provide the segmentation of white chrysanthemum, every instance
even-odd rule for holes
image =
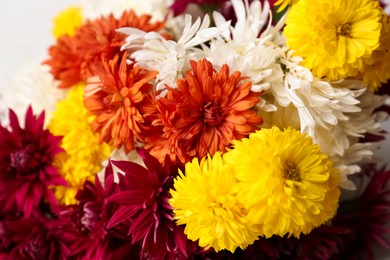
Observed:
[[[361,103],[357,105],[362,111],[358,113],[346,113],[349,119],[348,121],[342,121],[337,127],[347,132],[351,133],[348,139],[349,146],[342,155],[335,154],[335,155],[329,157],[333,160],[335,167],[339,169],[344,179],[342,182],[342,188],[352,189],[356,186],[345,177],[361,170],[359,164],[369,162],[378,162],[380,159],[378,155],[381,142],[369,143],[360,143],[360,138],[367,133],[380,135],[383,129],[380,123],[387,119],[387,114],[383,112],[375,112],[376,109],[385,103],[386,97],[380,96],[367,90],[357,98]],[[350,84],[353,88],[357,85]],[[332,138],[336,138],[338,136],[331,136]],[[355,132],[359,132],[358,136]],[[360,83],[361,87],[364,84]]]
[[[241,1],[237,0],[233,0],[232,3],[237,19],[237,23],[223,34],[210,42],[210,46],[204,48],[206,58],[211,61],[216,68],[220,67],[224,64],[228,64],[231,71],[240,71],[242,75],[250,77],[252,84],[252,91],[260,91],[268,89],[273,81],[282,81],[283,75],[280,65],[276,62],[283,53],[282,48],[274,42],[275,35],[279,34],[279,27],[273,27],[267,24],[270,8],[268,2],[265,2],[263,7],[259,1],[253,1],[248,7]],[[226,23],[225,19],[221,14],[214,12],[214,20],[218,28],[222,28]]]
[[[154,20],[164,20],[165,17],[168,11],[168,7],[173,3],[173,0],[141,0],[143,1],[135,0],[98,0],[100,1],[92,0],[82,0],[81,4],[84,19],[94,19],[113,13],[115,17],[120,17],[123,12],[131,9],[135,11],[138,15],[144,14],[148,14],[152,16]]]
[[[225,26],[221,26],[220,28],[210,27],[210,18],[206,15],[202,22],[199,17],[193,25],[191,16],[186,15],[183,33],[177,41],[167,40],[162,36],[155,32],[151,32],[147,33],[135,28],[124,28],[117,30],[130,36],[126,37],[126,42],[122,47],[123,50],[129,51],[129,63],[134,61],[144,68],[151,70],[156,70],[160,73],[156,76],[157,86],[157,90],[164,90],[166,84],[172,87],[176,87],[176,81],[184,76],[185,72],[190,68],[189,63],[190,60],[199,60],[204,58],[204,52],[196,46],[206,42],[224,32],[228,27],[230,23],[226,21]]]
[[[50,68],[46,65],[43,65],[37,62],[33,62],[25,65],[20,72],[15,74],[17,76],[10,79],[10,80],[0,87],[0,120],[3,125],[8,125],[8,120],[7,116],[9,107],[13,109],[19,118],[24,118],[28,107],[31,103],[34,113],[39,113],[45,109],[45,124],[50,121],[52,111],[54,111],[57,102],[66,97],[66,91],[58,88],[58,83],[49,72]]]

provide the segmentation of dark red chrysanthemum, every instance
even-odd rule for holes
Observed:
[[[289,243],[290,253],[290,258],[293,259],[309,260],[313,259],[324,260],[333,259],[337,259],[342,253],[345,250],[344,245],[351,231],[351,230],[345,227],[323,225],[313,230],[311,233],[310,233],[301,237],[300,239],[295,238],[291,238],[285,242]]]
[[[332,221],[333,225],[348,228],[352,231],[344,242],[346,248],[345,255],[341,259],[357,259],[363,255],[368,259],[374,259],[374,246],[379,246],[390,250],[390,230],[389,226],[390,220],[390,171],[380,170],[373,170],[375,167],[371,165],[368,175],[372,178],[364,191],[360,197],[354,200],[341,203],[339,210],[336,216]]]
[[[108,223],[108,228],[114,227],[120,224],[128,225],[128,230],[127,234],[131,236],[133,243],[142,242],[142,253],[141,258],[146,257],[152,259],[164,259],[168,256],[175,260],[179,257],[187,257],[198,249],[194,243],[187,241],[183,229],[176,226],[172,216],[172,208],[167,201],[170,197],[169,191],[172,186],[174,176],[178,173],[178,168],[170,163],[169,158],[164,167],[159,163],[157,159],[151,156],[144,150],[139,150],[139,153],[143,159],[147,169],[133,162],[121,161],[111,161],[110,165],[116,167],[126,174],[124,176],[120,175],[120,182],[126,186],[124,190],[112,195],[108,197],[108,201],[119,205],[118,209],[114,214]]]
[[[7,257],[3,259],[25,259],[38,260],[45,259],[49,260],[66,259],[69,255],[70,252],[68,247],[71,241],[74,240],[77,235],[77,231],[68,222],[55,219],[50,219],[43,217],[38,217],[40,218],[24,219],[25,218],[9,221],[4,221],[0,226],[0,232],[7,237],[9,244],[8,249],[1,252]]]
[[[0,126],[0,205],[1,203],[0,213],[21,211],[26,218],[35,213],[43,199],[47,199],[51,203],[55,204],[55,199],[48,187],[52,185],[66,185],[66,181],[60,176],[56,168],[52,166],[53,159],[56,154],[62,151],[59,145],[61,141],[61,137],[54,136],[47,130],[43,130],[44,122],[44,112],[37,117],[34,116],[31,106],[27,111],[24,129],[20,126],[16,115],[11,109],[9,113],[10,121],[10,128]]]
[[[145,148],[163,163],[167,154],[173,162],[187,163],[193,157],[202,158],[208,154],[212,155],[218,151],[225,152],[234,140],[240,140],[256,130],[262,122],[262,118],[252,109],[260,100],[260,93],[251,91],[251,83],[244,81],[239,70],[230,75],[228,65],[223,65],[220,71],[216,72],[209,61],[204,59],[197,62],[191,61],[191,70],[187,71],[185,78],[177,81],[178,89],[168,88],[166,97],[155,99],[157,111],[156,118],[151,124],[157,128],[161,126],[161,132],[156,131],[145,138]]]
[[[126,35],[116,32],[117,28],[128,27],[132,27],[137,28],[146,32],[155,31],[161,31],[164,27],[164,22],[151,22],[151,15],[145,15],[137,16],[133,11],[125,11],[118,20],[112,14],[108,16],[85,22],[82,26],[77,29],[73,37],[63,36],[59,38],[57,44],[49,48],[49,52],[50,58],[44,62],[51,67],[51,72],[55,79],[61,80],[60,88],[70,87],[78,82],[87,80],[92,75],[90,69],[92,64],[100,63],[104,60],[110,60],[120,53],[120,49],[124,42]]]
[[[77,205],[74,205],[63,208],[59,214],[63,218],[68,219],[81,234],[72,242],[70,248],[72,258],[79,259],[136,259],[140,251],[139,245],[133,245],[128,237],[119,235],[125,231],[111,230],[106,229],[107,221],[116,209],[115,207],[110,207],[106,202],[106,197],[110,194],[114,193],[120,186],[114,183],[112,171],[106,171],[105,182],[104,189],[97,177],[94,184],[86,180],[83,188],[77,193],[76,198],[78,201]]]

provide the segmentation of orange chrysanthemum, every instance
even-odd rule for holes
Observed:
[[[149,149],[151,154],[163,162],[166,155],[169,155],[172,161],[185,163],[194,157],[202,158],[207,154],[213,155],[218,151],[224,152],[234,139],[241,139],[257,129],[263,120],[252,109],[260,100],[259,93],[250,91],[251,83],[242,81],[241,73],[237,71],[230,75],[228,66],[224,65],[219,72],[215,72],[210,62],[204,59],[198,62],[191,61],[191,70],[187,71],[185,78],[177,81],[178,88],[174,89],[167,87],[168,91],[166,97],[155,100],[157,111],[157,118],[152,122],[153,126],[162,128],[161,132],[156,135],[152,135],[145,139],[145,148]]]
[[[126,64],[126,55],[124,55],[121,61],[117,55],[110,61],[97,64],[93,67],[93,72],[97,77],[97,81],[86,86],[84,103],[86,108],[96,117],[92,123],[93,130],[100,133],[100,140],[111,144],[119,148],[123,145],[126,152],[128,152],[135,148],[134,137],[141,139],[141,133],[147,130],[147,115],[154,113],[155,109],[152,102],[151,91],[153,87],[149,82],[154,79],[157,73],[156,71],[148,71],[137,66]]]
[[[76,30],[74,37],[68,37],[65,41],[62,36],[58,40],[57,45],[50,47],[49,51],[50,57],[45,63],[51,66],[51,72],[55,78],[62,81],[60,87],[64,88],[69,87],[80,81],[86,81],[91,75],[91,64],[96,63],[101,63],[103,59],[110,60],[116,55],[120,53],[120,49],[124,42],[126,35],[116,32],[116,29],[124,27],[134,27],[146,32],[163,30],[165,22],[155,22],[151,23],[151,15],[145,15],[137,16],[133,11],[127,11],[117,20],[112,14],[92,21],[88,21]]]
[[[78,54],[75,43],[73,38],[67,35],[65,35],[58,38],[56,45],[52,46],[48,49],[48,53],[52,58],[44,62],[51,67],[51,73],[55,79],[60,80],[59,88],[64,88],[76,85],[78,83],[81,81],[80,74],[80,68],[83,61],[81,57]]]

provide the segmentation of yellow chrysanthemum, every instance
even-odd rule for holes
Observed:
[[[292,5],[299,1],[297,0],[279,0],[273,5],[278,6],[279,6],[277,11],[278,13],[283,11],[286,8],[291,5]]]
[[[389,17],[385,14],[383,14],[382,21],[382,27],[380,41],[380,46],[374,51],[369,60],[370,65],[366,67],[365,71],[361,76],[363,80],[369,87],[370,91],[375,92],[382,84],[387,82],[390,78],[390,22]]]
[[[283,131],[276,127],[269,129],[263,129],[240,141],[234,141],[234,148],[225,154],[224,159],[230,164],[235,165],[236,175],[239,182],[238,198],[248,211],[248,218],[256,224],[260,225],[259,235],[263,235],[268,238],[274,235],[283,236],[287,234],[298,237],[301,233],[305,234],[334,216],[337,206],[340,192],[338,186],[340,181],[338,172],[332,168],[332,164],[327,155],[320,152],[320,147],[312,142],[311,138],[292,128],[288,128]]]
[[[82,22],[82,15],[81,8],[79,7],[69,7],[63,11],[58,14],[54,19],[54,23],[53,34],[56,39],[64,35],[73,36],[77,28],[81,26]]]
[[[169,202],[173,208],[174,217],[179,225],[186,224],[185,233],[189,239],[195,241],[199,239],[199,245],[208,248],[212,247],[217,251],[226,249],[232,252],[238,247],[244,248],[253,243],[257,239],[258,234],[247,219],[247,212],[237,200],[236,180],[232,167],[222,161],[221,152],[217,152],[213,158],[202,159],[199,166],[197,157],[185,166],[185,175],[180,171],[179,176],[174,183],[174,190],[171,190],[172,197]]]
[[[296,54],[304,58],[303,65],[312,70],[313,74],[319,77],[326,77],[330,80],[336,80],[349,77],[354,76],[363,71],[366,65],[365,61],[379,45],[379,41],[381,28],[381,21],[382,10],[377,0],[299,0],[289,11],[286,20],[286,25],[283,33],[287,40],[287,45],[292,49],[296,50]]]
[[[92,119],[83,105],[84,84],[80,84],[73,87],[68,93],[66,99],[58,103],[52,119],[48,127],[51,132],[55,135],[63,136],[61,147],[66,151],[55,158],[54,165],[58,168],[61,175],[65,178],[68,183],[69,187],[55,187],[55,195],[58,201],[62,204],[68,205],[76,202],[75,197],[77,190],[83,186],[85,180],[94,180],[94,176],[102,169],[102,161],[108,158],[112,149],[105,143],[99,144],[99,136],[93,132],[89,124]]]

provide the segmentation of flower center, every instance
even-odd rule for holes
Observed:
[[[101,217],[102,207],[100,203],[96,202],[86,202],[83,208],[83,211],[80,222],[81,220],[82,227],[90,231],[92,231],[96,230],[100,228],[102,224]]]
[[[294,163],[288,162],[287,161],[284,171],[284,178],[287,179],[295,181],[300,181],[301,179],[299,171]]]
[[[10,163],[11,167],[15,168],[17,172],[17,174],[22,175],[29,175],[34,172],[35,169],[39,168],[40,164],[40,159],[41,155],[39,153],[35,152],[36,148],[30,145],[26,147],[11,153],[10,157],[11,161]]]
[[[30,240],[28,240],[20,250],[21,255],[22,255],[27,258],[32,259],[46,259],[49,255],[48,246],[48,242],[42,235],[41,233]]]
[[[220,125],[224,118],[223,116],[223,112],[221,110],[220,106],[210,101],[204,106],[203,111],[203,121],[206,125],[211,126],[215,126],[213,127]]]
[[[351,34],[352,26],[348,23],[344,24],[343,24],[337,27],[336,28],[336,35],[337,37],[342,36],[346,37],[351,38]]]

